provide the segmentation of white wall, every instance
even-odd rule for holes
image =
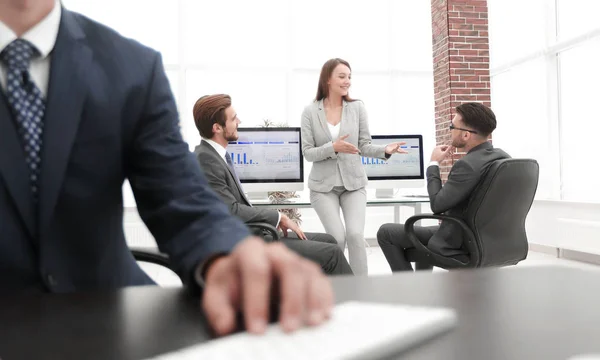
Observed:
[[[559,249],[565,249],[600,255],[600,204],[545,200],[536,200],[531,210],[526,225],[529,242]]]

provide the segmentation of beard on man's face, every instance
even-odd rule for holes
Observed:
[[[453,139],[451,145],[456,148],[464,148],[462,147],[466,146],[466,142],[463,140],[459,138],[457,139]]]
[[[225,139],[228,141],[234,141],[238,140],[238,138],[237,129],[234,130],[230,132],[226,133],[225,134]]]

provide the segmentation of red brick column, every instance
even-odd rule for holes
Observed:
[[[481,102],[487,106],[491,106],[490,90],[488,16],[487,0],[431,0],[432,8],[432,34],[434,77],[436,140],[436,144],[446,144],[450,138],[448,126],[454,114],[454,108],[464,102]],[[446,179],[451,166],[451,161],[445,161],[441,167],[442,179]]]

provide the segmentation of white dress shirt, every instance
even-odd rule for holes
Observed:
[[[206,142],[214,148],[220,156],[225,162],[227,165],[226,158],[226,154],[227,152],[225,148],[216,142],[212,140],[203,138],[201,140]]]
[[[332,141],[336,141],[339,138],[340,134],[340,128],[341,120],[337,125],[333,125],[328,122],[327,121],[328,126],[332,139]],[[334,184],[334,186],[344,186],[344,185],[339,166],[337,166],[336,169],[336,180]]]
[[[226,150],[223,146],[212,140],[203,138],[201,140],[206,142],[214,148],[226,164],[228,166],[226,159],[226,155],[227,151]],[[278,227],[281,219],[281,213],[278,212],[278,219],[277,223],[275,227]]]
[[[340,128],[340,123],[336,124],[338,125],[333,125],[328,122],[328,125],[331,136],[334,142],[339,136]]]
[[[50,68],[51,53],[55,45],[59,29],[61,14],[61,8],[59,0],[56,0],[53,8],[49,14],[40,22],[20,37],[28,41],[35,46],[40,53],[40,57],[33,58],[28,70],[34,83],[40,90],[43,96],[47,97]],[[0,20],[0,53],[12,42],[18,38],[16,34],[6,25]],[[4,91],[6,86],[7,69],[0,60],[0,85]]]

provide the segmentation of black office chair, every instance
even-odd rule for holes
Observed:
[[[472,193],[464,217],[460,218],[437,214],[427,214],[412,216],[405,222],[405,231],[414,245],[414,249],[409,249],[405,252],[407,260],[426,264],[447,269],[513,265],[526,258],[528,251],[528,242],[525,229],[525,221],[534,199],[539,179],[539,165],[534,159],[503,159],[493,163],[480,183]],[[463,230],[463,243],[468,252],[467,256],[446,257],[432,252],[418,240],[414,232],[414,223],[422,219],[435,219],[454,222]]]
[[[170,269],[170,264],[168,255],[161,253],[157,248],[151,248],[131,247],[130,250],[137,261],[138,261],[156,264]],[[270,236],[275,242],[280,239],[279,233],[275,227],[267,223],[262,223],[256,222],[254,223],[246,223],[246,224],[254,235],[263,237],[266,234]]]

